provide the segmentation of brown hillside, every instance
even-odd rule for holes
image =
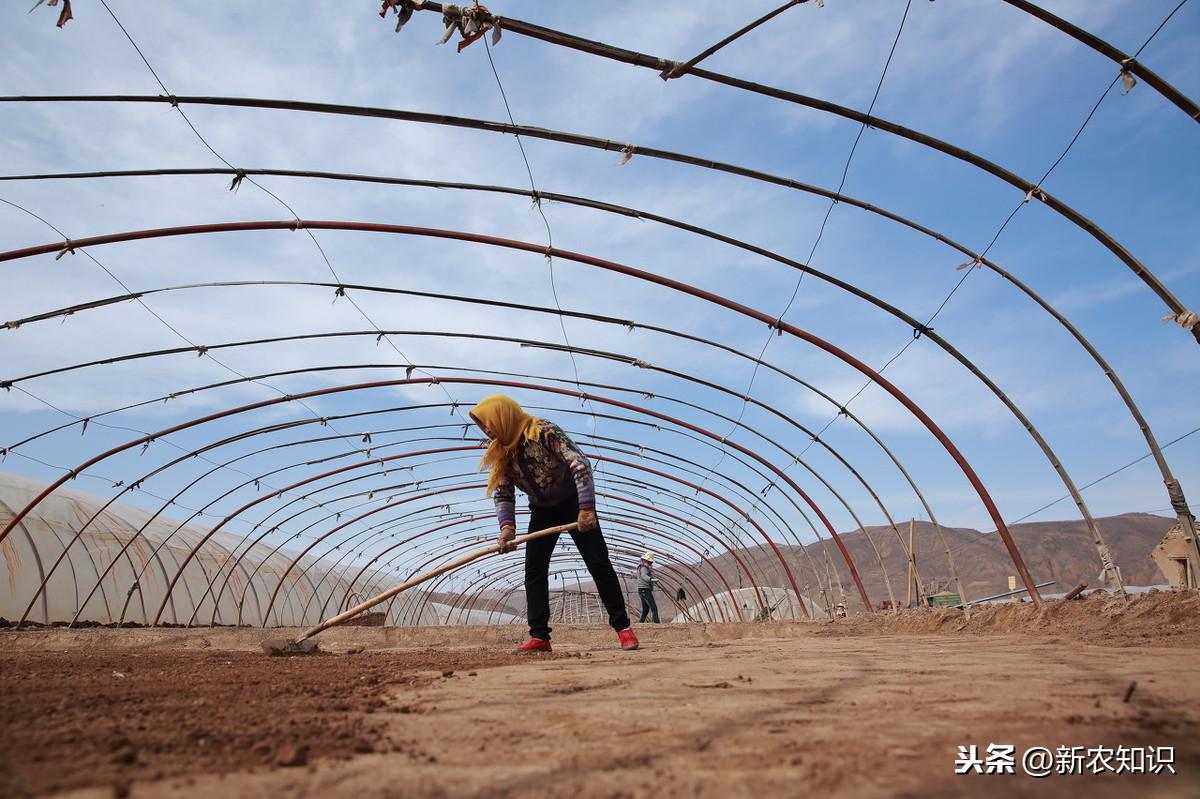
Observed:
[[[1057,580],[1047,591],[1066,591],[1085,578],[1095,587],[1100,569],[1099,559],[1083,520],[1014,524],[1010,529],[1033,577],[1039,582]],[[1112,551],[1127,584],[1136,585],[1160,584],[1164,579],[1150,557],[1150,552],[1173,523],[1173,519],[1145,514],[1128,514],[1097,519],[1097,523]],[[1016,574],[1000,536],[967,528],[941,528],[970,598],[1007,591],[1009,575]],[[861,607],[846,565],[833,541],[799,547],[780,545],[801,589],[819,601],[820,593],[812,568],[819,569],[823,583],[830,568],[842,584],[849,607]],[[857,565],[866,590],[874,603],[889,597],[876,554],[861,531],[841,533],[841,539]],[[948,584],[950,575],[941,543],[929,522],[916,522],[914,535],[918,569],[926,582],[933,580]],[[893,530],[881,526],[867,528],[889,575],[897,600],[904,602],[907,560]],[[759,581],[774,585],[787,585],[775,555],[767,547],[753,547],[738,554]],[[750,583],[728,553],[712,561],[734,588]],[[706,577],[713,578],[712,568],[702,567]],[[897,526],[907,538],[907,522]]]

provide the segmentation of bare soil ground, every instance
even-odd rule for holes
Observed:
[[[855,615],[821,631],[838,635],[855,634],[873,635],[881,633],[942,633],[976,635],[1011,633],[1055,637],[1108,646],[1126,647],[1143,645],[1200,647],[1200,592],[1176,592],[1154,590],[1132,596],[1125,602],[1102,591],[1092,591],[1074,602],[1046,601],[1040,609],[1029,603],[1006,602],[972,608],[968,616],[959,610],[945,609]]]
[[[320,639],[326,655],[269,659],[256,650],[263,630],[49,630],[0,632],[0,797],[66,793],[79,796],[390,796],[755,796],[833,795],[848,796],[1200,796],[1200,624],[1195,595],[1153,595],[1120,611],[1099,600],[986,610],[966,622],[960,615],[925,612],[824,624],[671,625],[639,627],[645,649],[621,653],[607,628],[574,626],[556,629],[554,656],[513,656],[506,650],[524,631],[509,626],[331,630]],[[953,775],[958,745],[1036,746],[1175,746],[1175,774],[1078,776]]]

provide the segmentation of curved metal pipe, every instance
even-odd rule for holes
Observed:
[[[400,501],[392,503],[379,508],[376,508],[341,524],[317,538],[304,550],[297,556],[283,573],[280,578],[278,585],[282,585],[283,580],[295,567],[301,559],[319,543],[335,533],[339,530],[351,525],[365,517],[388,509],[393,506],[405,503],[413,499],[411,496]],[[477,488],[480,486],[457,486],[447,490],[459,490],[463,488]],[[305,496],[310,496],[316,492],[309,491]],[[272,602],[268,607],[268,612],[274,603],[274,596]],[[260,566],[267,561],[265,559],[259,563]],[[275,597],[277,597],[279,589],[277,586]],[[348,590],[352,590],[354,584],[351,584]],[[427,495],[422,495],[415,498],[421,498]],[[339,511],[338,516],[340,520],[341,513]],[[263,521],[258,524],[263,524]],[[476,449],[473,447],[470,449]]]
[[[591,457],[597,460],[615,463],[632,469],[645,471],[668,480],[672,480],[700,491],[726,504],[736,511],[740,510],[737,506],[721,495],[681,479],[647,467],[620,461],[592,453]],[[749,570],[734,549],[730,547],[729,552],[753,584],[754,579]],[[770,536],[752,520],[748,520],[766,541],[771,541]],[[414,539],[407,539],[388,548],[385,552],[407,543]],[[356,584],[362,571],[348,585],[348,592]],[[780,560],[786,571],[787,567],[780,553]],[[666,516],[671,515],[660,509],[656,510]],[[720,543],[720,539],[713,535],[714,540]],[[700,530],[704,530],[703,526],[696,526]],[[379,554],[375,561],[383,554]],[[686,520],[678,519],[686,523]]]
[[[715,571],[720,571],[706,561],[706,556],[688,545],[684,541],[688,535],[686,535],[686,529],[685,525],[695,525],[695,523],[663,511],[657,507],[651,507],[623,497],[609,493],[601,492],[597,494],[609,499],[619,499],[623,501],[633,501],[637,504],[659,513],[659,515],[667,517],[667,527],[677,527],[683,535],[683,537],[671,536],[670,540],[678,543],[678,545],[687,547],[690,552],[694,552],[700,559]],[[612,510],[611,507],[604,512],[604,518],[611,519],[619,519],[623,522],[628,523],[627,514]],[[432,560],[427,560],[423,564],[414,566],[410,563],[403,566],[403,573],[420,571],[426,565],[432,563]],[[732,557],[749,577],[751,584],[757,584],[754,578],[750,575],[749,571],[745,571],[745,564],[737,557],[737,553],[732,553]],[[651,528],[641,528],[655,535],[662,533],[662,521],[658,521],[659,527]],[[397,567],[395,558],[386,561],[385,567]],[[373,593],[369,583],[365,589],[365,593]],[[677,519],[681,524],[674,524],[670,519]],[[719,575],[722,582],[725,582],[724,575]],[[652,487],[653,483],[643,483]],[[703,546],[701,542],[697,542],[697,546]],[[720,542],[714,535],[714,540]],[[703,530],[702,526],[696,529]],[[423,557],[419,553],[418,558]],[[725,583],[727,589],[729,583]]]
[[[73,475],[113,455],[165,435],[211,421],[297,399],[387,386],[420,383],[432,384],[439,382],[525,387],[535,390],[574,396],[586,396],[560,388],[533,385],[510,381],[483,380],[472,378],[411,378],[405,380],[385,381],[330,388],[265,400],[198,418],[134,440],[94,457],[44,489],[42,493],[21,511],[0,534],[1,541],[20,519]],[[590,398],[667,421],[735,447],[773,471],[812,507],[836,541],[858,585],[866,607],[870,609],[870,601],[861,585],[852,559],[824,514],[806,493],[785,474],[764,458],[740,445],[727,441],[711,432],[669,416],[615,400],[596,397]],[[750,522],[762,533],[780,561],[796,593],[800,594],[789,567],[772,539],[756,523]],[[217,525],[190,552],[184,565],[194,557],[199,547],[221,527]],[[183,570],[179,571],[166,592],[168,597]],[[267,499],[294,487],[290,486],[277,492],[270,492]],[[368,461],[382,464],[391,458]],[[155,624],[161,616],[163,606],[159,607]],[[256,504],[266,498],[261,498],[250,504]],[[345,469],[329,473],[334,474]]]
[[[435,588],[449,577],[448,573],[440,576],[430,583],[428,589],[421,593],[415,618],[419,619],[423,617],[426,608],[431,597],[437,592]],[[442,559],[459,551],[469,545],[470,544],[441,553],[437,553],[415,568],[419,571],[433,564],[438,559]],[[523,563],[513,563],[499,568],[523,569]],[[720,571],[714,569],[722,583],[726,585],[727,590],[731,590]],[[657,535],[661,535],[660,531],[655,531],[648,528],[642,528],[648,532]],[[756,590],[756,596],[758,595],[757,584],[752,582]],[[741,615],[739,608],[739,620],[746,621]],[[456,604],[451,606],[451,614],[457,606]],[[613,536],[618,540],[624,540],[619,536]],[[666,536],[666,540],[678,543]],[[606,540],[610,537],[606,532]],[[711,593],[711,588],[709,588],[710,595],[716,595]],[[705,586],[708,582],[704,581]]]
[[[670,160],[761,179],[763,173],[668,151],[622,144],[583,135],[477,119],[382,108],[268,99],[184,96],[118,95],[65,96],[3,96],[0,102],[75,102],[195,104],[297,111],[389,119],[508,133]],[[1173,313],[1182,314],[1188,311],[1166,286],[1135,257],[1095,223],[1033,183],[967,150],[885,120],[817,99],[694,68],[689,74],[836,114],[933,148],[985,171],[1024,192],[1034,191],[1047,206],[1095,239],[1118,258],[1162,300]],[[818,192],[842,203],[850,200],[839,193],[822,190]],[[1200,343],[1200,327],[1192,333]],[[781,183],[780,178],[768,182]]]
[[[1147,271],[1144,265],[1106,232],[1070,206],[1045,192],[1038,185],[967,149],[878,117],[814,97],[741,79],[693,66],[685,74],[709,81],[842,117],[914,142],[969,164],[1015,187],[1024,193],[1034,190],[1047,206],[1091,236],[1116,256],[1177,314],[1187,310],[1157,277]],[[506,30],[609,59],[661,72],[679,66],[674,61],[585,39],[562,32],[505,17],[502,24]],[[568,135],[573,144],[578,135],[485,121],[447,118],[441,120],[412,118],[408,121],[432,122],[555,140]],[[340,106],[323,107],[319,104],[255,100],[247,103],[253,107],[283,108],[324,113],[348,114],[390,118],[387,109]],[[188,98],[194,102],[221,105],[241,105],[247,101],[238,98]],[[442,12],[445,6],[436,2],[425,2],[421,10]],[[653,154],[635,146],[613,147],[634,154]],[[183,97],[161,97],[156,102],[187,102]],[[1191,331],[1196,341],[1200,343],[1200,325]],[[272,105],[259,106],[261,101]]]
[[[841,413],[849,418],[875,441],[896,466],[910,486],[926,511],[942,543],[950,571],[960,590],[960,596],[966,596],[950,551],[935,515],[909,473],[896,456],[878,436],[848,409],[841,406],[830,396],[817,387],[774,365],[722,344],[666,328],[636,323],[588,314],[544,308],[536,306],[518,306],[508,303],[493,303],[500,305],[520,307],[530,310],[573,316],[577,315],[584,318],[625,326],[636,326],[711,346],[749,360],[811,390],[823,399],[839,408]],[[114,357],[23,376],[6,382],[12,384],[34,378],[90,366],[113,363],[129,359],[192,352],[195,348],[187,347],[141,353],[135,355]],[[229,347],[345,336],[369,335],[377,337],[380,331],[351,331],[336,333],[308,334],[211,345],[208,349],[219,349]],[[287,281],[256,281],[246,282],[201,284],[207,287],[214,286],[275,285],[304,285],[308,286],[323,285],[333,289],[335,284],[327,284]],[[431,295],[425,292],[412,292],[404,290],[373,287],[347,286],[340,287],[440,297],[463,301],[491,303],[492,301],[479,300],[448,295]],[[423,331],[381,331],[386,335],[467,335],[471,337],[484,337],[477,334],[459,334],[455,333],[433,334]],[[307,369],[253,376],[244,379],[251,380],[267,377],[311,371],[313,369]],[[68,309],[38,316],[39,320],[54,315],[70,315],[76,310]],[[195,286],[151,290],[139,293],[138,296],[181,288],[191,288]],[[828,448],[828,444],[810,431],[806,431],[814,441]],[[14,449],[45,434],[39,434],[13,445]],[[85,307],[94,308],[110,302],[101,301],[96,303],[90,303]],[[73,423],[54,428],[50,433],[73,425]],[[114,412],[110,411],[94,415],[89,418],[96,418]],[[355,367],[344,366],[339,368],[363,368],[368,365],[359,365]],[[8,324],[18,326],[28,320]],[[146,403],[161,401],[163,398],[157,398]],[[127,295],[115,301],[135,296]],[[889,516],[889,521],[894,531],[895,527]],[[814,529],[814,532],[820,540],[820,534]],[[901,538],[901,548],[905,548]],[[390,368],[396,365],[386,365]],[[598,354],[595,350],[590,353]],[[806,519],[812,528],[811,522]]]
[[[281,448],[295,446],[300,444],[307,443],[314,441],[323,441],[344,438],[340,436],[331,436],[307,440],[309,441],[289,442],[282,444],[276,445],[241,456],[235,460],[239,460],[261,452],[270,451]],[[260,479],[265,479],[267,475],[276,474],[301,464],[297,463],[275,469],[263,475],[253,476],[244,483],[228,491],[217,499],[227,496],[237,489],[244,487],[252,483],[256,483]],[[303,500],[307,500],[311,501],[311,498],[315,492],[310,491],[301,497],[292,500],[275,510],[269,515],[255,524],[255,529],[265,526],[270,516],[285,510],[287,506]],[[403,444],[408,445],[418,442],[449,440],[458,440],[456,439],[433,439],[425,438],[423,439],[407,439],[402,442],[390,442],[382,444],[376,444],[374,448],[377,451],[381,451],[387,448]],[[287,524],[292,519],[296,518],[297,514],[293,514],[293,516],[275,523],[272,528],[266,530],[255,539],[246,550],[248,552],[251,547],[259,542],[274,529]],[[302,462],[305,465],[315,465],[320,463],[338,459],[347,455],[354,455],[353,451],[336,455],[314,461],[310,460]],[[749,496],[753,496],[753,493],[745,486],[738,483],[723,475],[722,478],[732,483],[743,491]],[[373,489],[370,493],[381,492],[387,492],[407,484],[401,484],[401,486],[378,487]],[[353,478],[341,482],[335,485],[342,485],[369,477],[376,477],[379,475],[365,475]],[[244,439],[252,435],[257,434],[258,431],[251,431],[247,433],[245,432],[233,437],[233,440]],[[422,429],[442,427],[451,427],[458,428],[457,424],[452,425],[426,425]],[[320,507],[325,508],[331,502],[337,502],[344,497],[332,500],[326,500],[320,503]],[[273,552],[260,562],[255,571],[257,574],[257,569],[263,565],[275,553]],[[281,425],[274,425],[262,429],[269,431],[280,429]],[[350,418],[362,414],[347,414],[337,417],[338,419]],[[380,435],[382,431],[374,430],[370,430],[367,435]],[[771,512],[778,516],[768,501],[765,505]],[[199,512],[203,512],[204,509],[211,506],[216,499],[204,506]],[[434,478],[433,480],[417,481],[418,486],[423,482],[431,482],[441,478]],[[360,496],[367,491],[361,491],[349,496]],[[303,534],[309,528],[305,527],[297,535]],[[329,513],[325,518],[330,518],[335,514]],[[311,509],[307,508],[299,512],[304,513]],[[340,520],[340,514],[345,511],[339,511],[337,514]],[[355,433],[356,436],[363,432],[360,430]],[[332,486],[325,486],[322,490],[326,490]],[[276,547],[277,551],[283,544],[282,543]],[[215,601],[219,602],[220,593]],[[591,434],[579,434],[586,437]],[[713,446],[705,442],[701,442],[708,446]],[[636,454],[638,453],[628,452],[625,454]],[[375,411],[369,411],[368,413],[375,413]],[[691,461],[683,460],[691,464]],[[224,585],[221,592],[223,595]],[[622,417],[611,417],[620,419]],[[414,428],[404,428],[410,430]],[[620,442],[620,438],[615,440]],[[779,517],[781,522],[783,517]],[[634,421],[632,420],[622,420],[625,421]],[[674,458],[679,456],[670,456]],[[775,528],[779,529],[777,524]],[[653,449],[650,451],[658,451]],[[669,453],[661,453],[666,455]],[[689,498],[683,497],[685,500]],[[211,590],[211,582],[209,588]],[[447,459],[450,460],[457,460],[455,459]],[[176,497],[180,496],[177,493]],[[807,556],[807,551],[804,552]],[[240,561],[241,556],[238,557]],[[317,522],[312,523],[316,524]]]
[[[1200,106],[1140,62],[1099,37],[1074,25],[1042,8],[1026,0],[1003,0],[1008,4],[1048,24],[1116,63],[1122,71],[1127,71],[1141,79],[1163,97],[1186,113],[1193,121],[1200,122]]]
[[[483,572],[468,583],[448,609],[446,623],[449,624],[452,617],[457,615],[458,623],[464,623],[463,618],[469,620],[471,615],[475,610],[475,606],[488,586],[488,581],[494,581],[498,569],[491,572]],[[696,591],[696,585],[688,578],[686,573],[672,564],[662,564],[659,574],[671,574],[681,586],[685,580],[692,590]],[[638,556],[634,550],[615,545],[609,547],[615,567],[623,555],[632,560]],[[606,535],[606,540],[611,540],[617,544],[628,544],[631,540],[618,536],[611,536]],[[693,576],[699,577],[698,573],[689,566],[685,566]],[[484,583],[474,594],[470,591],[482,582]],[[671,572],[678,572],[677,576]]]
[[[447,573],[435,579],[423,591],[411,598],[413,610],[409,613],[410,617],[418,620],[423,618],[430,597],[437,593],[437,586],[449,578]],[[438,561],[472,546],[473,542],[468,541],[427,557],[422,561],[409,568],[415,573],[419,573]],[[680,544],[677,540],[665,535],[659,530],[646,528],[648,532],[657,537],[661,537],[673,543]],[[376,555],[375,562],[389,551],[404,545],[414,539],[410,539],[397,543]],[[392,607],[399,597],[394,597],[385,611],[385,616],[391,616]],[[714,569],[722,583],[728,588],[728,584],[719,570]],[[440,528],[421,533],[413,538],[418,538]],[[751,579],[752,586],[758,584]],[[404,556],[400,554],[391,559]],[[399,612],[403,616],[403,609]],[[353,582],[357,582],[357,576]]]
[[[76,242],[76,246],[192,233],[246,230],[315,228],[320,229],[357,230],[427,236],[478,243],[550,255],[633,277],[690,295],[736,312],[801,339],[827,352],[858,371],[889,393],[912,413],[939,442],[959,467],[980,498],[993,521],[1035,605],[1040,604],[1040,595],[1003,520],[990,495],[972,468],[953,443],[933,420],[903,392],[870,366],[829,342],[791,324],[716,294],[678,281],[614,262],[564,250],[507,239],[457,231],[371,223],[294,221],[288,222],[248,222],[129,232],[98,237],[82,242]],[[55,245],[44,245],[0,254],[0,262],[51,251]],[[814,510],[843,550],[843,556],[852,564],[833,527],[815,505]],[[865,606],[871,606],[855,567],[849,566]],[[811,501],[797,484],[780,471],[780,476],[811,505]],[[67,478],[61,479],[33,502],[38,503]],[[284,397],[256,405],[261,407],[288,399]],[[81,466],[86,468],[111,453],[107,453]],[[12,527],[11,523],[0,535],[2,541]],[[185,428],[177,426],[165,432],[172,432]],[[451,378],[445,382],[458,382],[462,378]],[[736,448],[740,445],[722,441]],[[205,421],[221,417],[209,416]]]
[[[640,529],[654,537],[663,536],[671,542],[688,550],[713,571],[728,590],[732,590],[725,578],[724,574],[709,561],[705,552],[701,552],[687,542],[689,538],[688,532],[692,528],[712,536],[714,540],[720,543],[719,539],[704,527],[672,515],[663,513],[656,508],[650,508],[666,520],[655,518],[655,527],[644,527],[630,521],[628,514],[613,510],[610,506],[603,514],[603,519],[608,520],[605,524],[610,530],[615,523],[619,526],[631,526]],[[402,573],[415,573],[433,562],[433,557],[415,565],[412,561],[402,567]],[[751,585],[759,584],[735,552],[733,558],[734,562],[750,580]],[[680,530],[680,535],[666,536],[663,528],[673,528]],[[626,499],[607,492],[599,492],[599,494],[609,499]],[[394,558],[384,565],[391,567],[399,567]],[[417,607],[417,618],[423,613],[423,604]],[[490,514],[479,518],[494,520]],[[418,560],[426,555],[419,552],[416,556]],[[373,591],[368,585],[365,591],[369,593]],[[678,520],[684,524],[677,524],[672,520]],[[405,615],[402,609],[398,615]],[[412,598],[413,603],[420,601]],[[698,546],[704,545],[697,541]],[[521,515],[526,515],[522,510]]]
[[[331,530],[314,540],[312,544],[294,560],[292,566],[289,566],[289,569],[284,572],[285,575],[293,568],[300,558],[314,547],[321,541],[322,541],[339,530],[363,518],[360,516],[338,526]],[[379,512],[388,509],[392,505],[388,505],[380,508],[377,508],[363,515],[364,516]],[[477,488],[480,486],[462,486],[460,487],[455,487],[455,491],[461,488]],[[714,537],[714,540],[720,543],[719,539]],[[353,588],[352,583],[351,585],[349,591]],[[400,504],[399,502],[391,504]],[[337,501],[336,499],[331,501]],[[408,501],[407,499],[403,501]],[[355,582],[357,579],[355,577]],[[736,558],[736,554],[734,557]],[[339,516],[340,519],[340,513]]]
[[[835,449],[808,428],[769,405],[711,381],[695,377],[687,373],[649,364],[627,355],[580,348],[568,348],[575,353],[632,364],[646,370],[657,372],[739,398],[764,410],[803,433],[835,457],[865,489],[880,509],[900,543],[901,549],[906,551],[906,547],[891,515],[874,489],[856,469]],[[781,447],[778,442],[730,417],[716,413],[705,406],[686,402],[659,392],[656,397],[712,414],[758,435],[766,442],[778,447],[795,463],[799,464],[825,486],[847,511],[866,539],[877,559],[889,598],[895,607],[895,600],[890,577],[879,550],[867,527],[841,493],[819,472],[799,456]],[[465,333],[434,331],[381,331],[388,335],[401,335],[447,337],[463,336],[473,339],[506,342],[551,349],[569,349],[557,345],[531,339],[474,333]],[[635,391],[618,386],[572,381],[576,384],[602,388]],[[415,365],[413,368],[450,370],[458,368],[436,365]],[[526,378],[548,379],[541,376],[504,372],[505,375]],[[345,335],[378,335],[379,331],[363,331]],[[191,347],[173,349],[170,353],[192,352]],[[150,357],[160,353],[144,353],[127,358]],[[322,338],[344,334],[314,334],[313,338]],[[306,339],[307,335],[286,337],[290,341]],[[489,373],[488,370],[463,368],[464,371]],[[210,345],[209,349],[230,346],[226,345]],[[359,368],[353,364],[344,368]],[[266,343],[260,340],[252,343]],[[110,360],[123,360],[119,357]]]
[[[354,550],[348,552],[342,558],[346,558],[360,547],[364,547],[368,545],[370,540],[378,536],[388,534],[388,530],[392,527],[390,522],[383,525],[377,525],[370,529],[368,538],[363,539],[355,546]],[[637,446],[629,442],[619,439],[613,439],[608,437],[594,436],[595,435],[579,432],[571,432],[571,434],[576,440],[583,441],[590,439],[600,439],[622,443],[632,446]],[[717,475],[722,479],[730,483],[735,487],[741,489],[747,497],[753,498],[754,494],[745,486],[730,478],[726,475]],[[627,450],[623,450],[617,447],[612,447],[592,441],[591,446],[608,450],[612,450],[624,453],[630,455],[638,456],[639,453]],[[690,463],[697,466],[700,466],[685,458],[675,455],[671,455],[649,447],[649,452],[659,452],[664,455],[674,458],[684,463]],[[657,491],[663,488],[654,484],[634,480],[629,484],[644,486]],[[690,471],[685,467],[681,467],[672,462],[662,461],[650,455],[649,460],[682,469],[684,471]],[[359,536],[368,533],[368,531],[363,531],[352,536],[339,544],[339,547],[347,545],[350,541]],[[687,503],[695,502],[697,500],[682,494],[678,494],[679,499]],[[607,485],[611,481],[598,477],[596,485],[601,486]],[[769,502],[764,504],[775,516],[779,516]],[[799,542],[797,542],[808,559],[811,564],[811,557]],[[779,524],[775,524],[776,529],[782,534],[786,528],[779,528]],[[611,509],[605,512],[606,517],[613,516]],[[381,491],[386,491],[391,489],[374,489],[373,493]],[[819,583],[819,574],[815,570],[814,564],[814,575],[818,577]],[[341,498],[336,498],[328,501],[337,502]],[[454,475],[449,478],[465,476],[467,475]],[[700,476],[700,472],[693,472],[698,476]],[[360,495],[364,492],[356,492],[356,495]],[[333,551],[331,549],[325,553],[329,554]],[[327,572],[325,576],[328,577],[331,572]],[[324,518],[327,519],[333,515],[331,514]],[[622,483],[631,481],[621,480]],[[727,519],[724,521],[728,522],[732,520]],[[641,457],[648,457],[643,454]],[[701,507],[708,507],[702,504]],[[280,523],[285,524],[286,520]],[[778,518],[782,521],[782,517]],[[714,516],[714,521],[717,519]],[[325,579],[323,576],[322,581]]]

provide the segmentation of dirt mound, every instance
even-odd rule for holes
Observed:
[[[944,609],[903,610],[898,613],[861,614],[821,626],[819,634],[954,633],[984,635],[1000,633],[1016,633],[1053,636],[1112,646],[1200,646],[1200,591],[1177,592],[1155,591],[1131,596],[1128,603],[1097,590],[1078,600],[1047,600],[1039,610],[1030,603],[1006,603],[972,608],[969,617],[960,610]]]
[[[429,756],[414,743],[385,730],[387,718],[427,712],[419,701],[400,704],[388,699],[389,687],[420,688],[445,680],[468,679],[474,669],[522,662],[520,655],[477,649],[452,651],[434,650],[276,658],[243,651],[122,652],[89,650],[0,653],[0,696],[4,697],[0,735],[0,752],[21,753],[21,767],[0,769],[0,796],[25,796],[92,785],[113,785],[183,774],[297,766],[369,752],[406,752],[419,759]]]

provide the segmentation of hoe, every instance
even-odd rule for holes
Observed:
[[[319,651],[318,644],[310,639],[323,631],[340,624],[408,589],[427,581],[437,576],[461,567],[484,556],[501,551],[500,545],[496,544],[466,555],[413,578],[306,630],[294,640],[282,639],[271,639],[263,641],[261,645],[264,652],[272,656],[284,656],[313,654]],[[575,529],[578,524],[573,523],[540,530],[515,538],[512,543],[517,545],[545,536],[557,534]]]

